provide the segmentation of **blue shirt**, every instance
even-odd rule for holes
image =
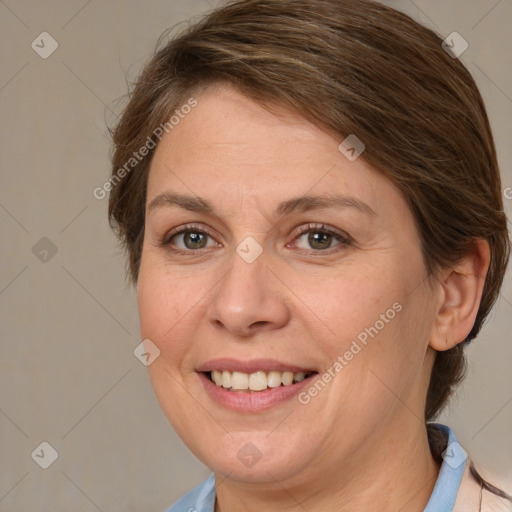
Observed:
[[[461,483],[467,460],[466,454],[458,442],[452,430],[447,426],[440,424],[435,424],[448,438],[448,444],[435,486],[424,512],[452,512]],[[197,487],[189,492],[171,507],[167,512],[214,512],[216,494],[214,474]]]

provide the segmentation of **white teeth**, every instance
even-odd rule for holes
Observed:
[[[227,388],[231,388],[232,383],[231,382],[231,372],[227,371],[223,371],[222,374],[222,387]]]
[[[231,388],[234,390],[245,390],[249,389],[249,376],[247,373],[237,372],[233,372],[231,379]]]
[[[221,386],[222,386],[223,383],[222,372],[218,371],[214,370],[216,371],[212,371],[211,376],[216,385]]]
[[[293,382],[293,372],[283,372],[281,377],[281,381],[283,385],[291,385]]]
[[[298,372],[294,373],[290,371],[281,372],[279,371],[270,371],[268,374],[263,371],[258,371],[251,374],[240,372],[235,372],[215,370],[211,372],[211,379],[217,386],[236,391],[242,391],[246,390],[255,391],[261,391],[270,388],[275,388],[282,385],[287,386],[303,381],[307,374],[304,372]]]
[[[281,372],[277,371],[270,371],[268,374],[267,380],[267,384],[269,388],[279,387],[281,384]]]
[[[255,391],[259,391],[263,390],[267,388],[267,375],[262,371],[250,374],[248,386],[251,390]]]

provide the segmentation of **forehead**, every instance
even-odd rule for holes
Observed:
[[[155,196],[165,190],[211,197],[213,201],[220,198],[224,201],[281,201],[287,197],[310,193],[319,194],[340,193],[353,196],[372,204],[373,209],[378,210],[386,196],[396,203],[398,193],[385,178],[373,169],[361,157],[351,163],[338,149],[341,139],[319,128],[296,114],[283,109],[272,113],[228,85],[218,85],[196,94],[197,106],[163,137],[154,154],[148,181],[148,202]]]

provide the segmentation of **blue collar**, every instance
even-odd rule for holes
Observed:
[[[215,490],[215,478],[213,472],[204,482],[186,494],[166,512],[214,512],[216,495]]]
[[[441,466],[439,475],[432,493],[424,512],[452,512],[455,501],[459,490],[467,460],[467,455],[458,442],[452,430],[447,425],[433,424],[448,437],[447,448],[443,456],[444,460]],[[214,512],[216,494],[215,489],[215,479],[213,474],[204,482],[184,496],[166,512]]]
[[[447,443],[447,447],[443,455],[443,462],[440,469],[439,475],[432,493],[424,512],[452,512],[462,480],[467,461],[467,454],[458,442],[452,430],[443,424],[433,424],[448,437]]]

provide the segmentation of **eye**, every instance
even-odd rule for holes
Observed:
[[[315,253],[326,252],[337,247],[341,249],[346,246],[351,244],[351,240],[349,236],[325,225],[309,224],[298,229],[293,243],[288,245],[305,250],[309,250]],[[167,235],[160,243],[161,246],[169,246],[170,249],[177,252],[192,254],[213,247],[221,245],[216,242],[204,227],[199,228],[194,226],[184,226],[183,228]]]
[[[168,236],[162,241],[161,245],[166,246],[171,246],[178,251],[189,252],[199,250],[218,245],[207,232],[201,229],[194,228],[193,226],[187,226],[179,231]]]
[[[294,240],[294,245],[301,249],[312,249],[316,252],[324,251],[341,245],[344,246],[350,244],[349,237],[346,235],[324,225],[309,225],[299,229],[299,236]]]

